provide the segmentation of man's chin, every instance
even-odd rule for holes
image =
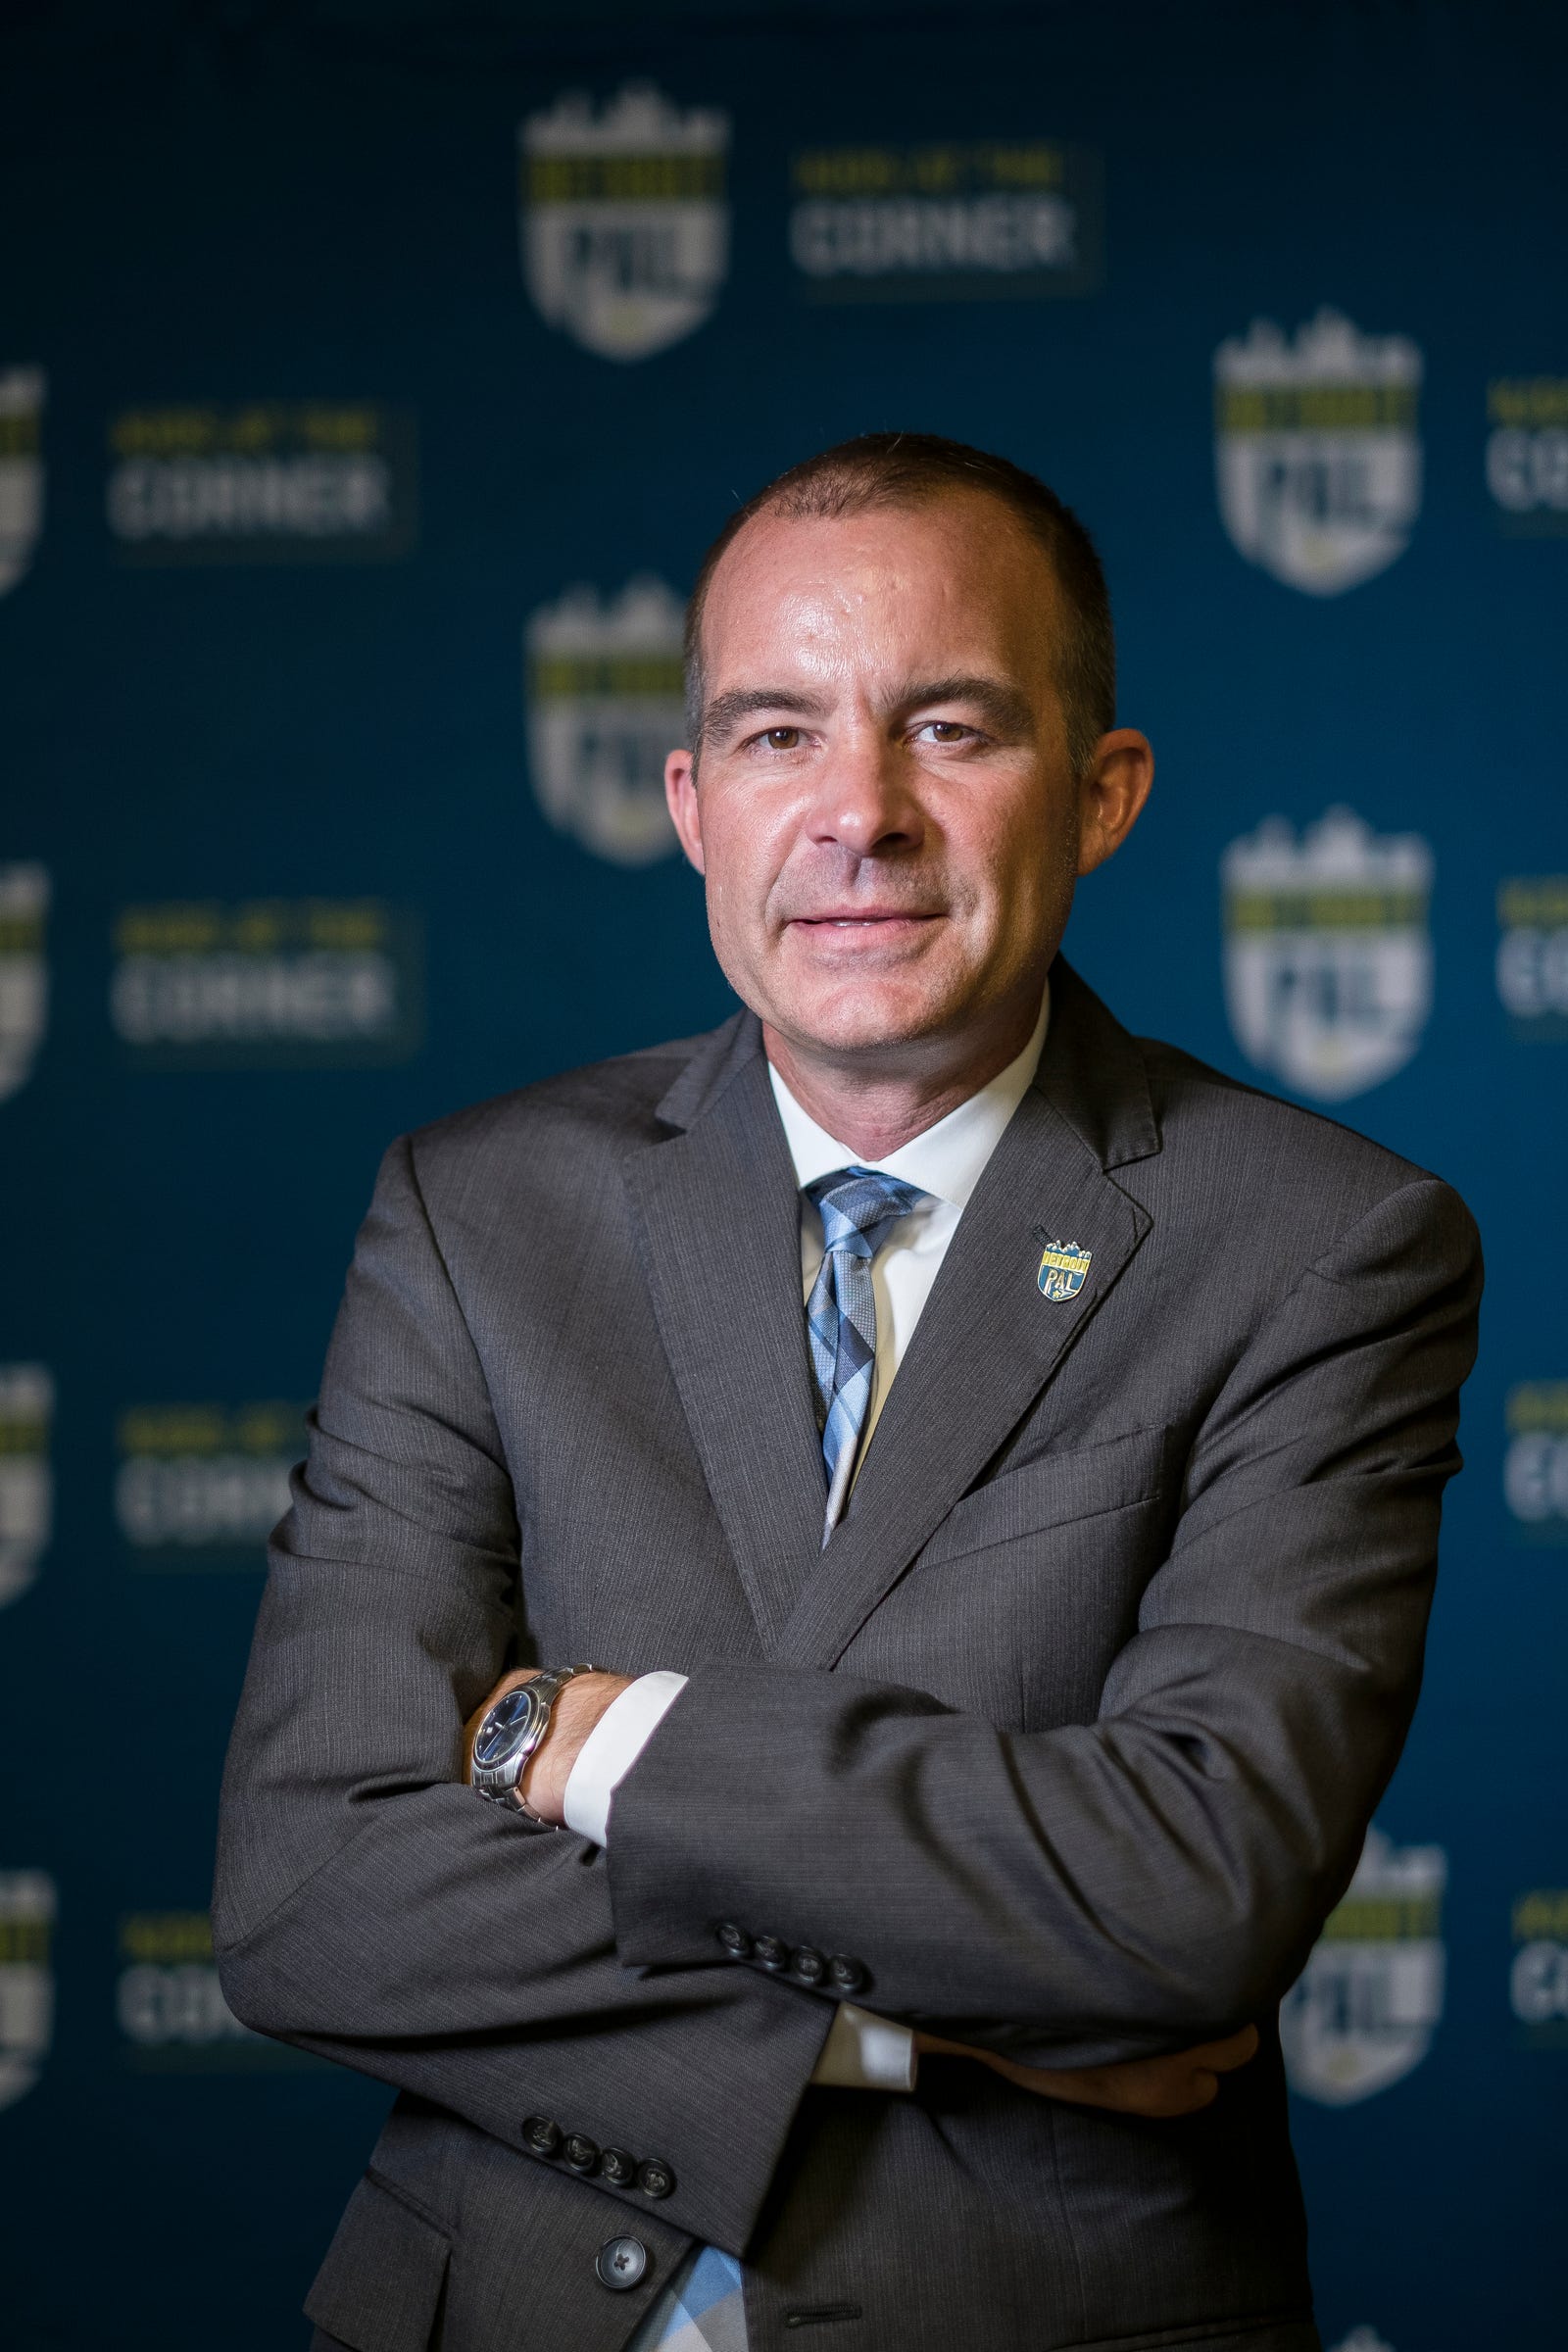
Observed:
[[[816,999],[802,995],[763,1013],[767,1023],[801,1052],[831,1057],[868,1057],[914,1048],[943,1034],[949,1026],[947,1004],[919,991],[870,982],[868,977],[852,990],[835,990]]]

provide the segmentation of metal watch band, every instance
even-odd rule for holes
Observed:
[[[586,1662],[565,1667],[545,1669],[531,1678],[526,1688],[531,1697],[541,1707],[516,1750],[508,1760],[509,1781],[497,1788],[474,1782],[476,1792],[489,1801],[504,1805],[539,1830],[554,1832],[560,1825],[544,1821],[522,1798],[519,1785],[532,1758],[548,1734],[558,1696],[566,1683],[578,1675],[600,1671],[594,1664]]]

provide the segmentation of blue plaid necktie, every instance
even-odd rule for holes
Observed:
[[[879,1172],[854,1166],[821,1179],[804,1188],[822,1217],[825,1253],[806,1307],[810,1349],[816,1383],[828,1494],[822,1541],[824,1547],[844,1510],[872,1390],[875,1364],[876,1325],[871,1260],[893,1226],[928,1198],[919,1188]]]
[[[740,2262],[713,2247],[704,2247],[688,2258],[650,2307],[625,2352],[748,2352]]]

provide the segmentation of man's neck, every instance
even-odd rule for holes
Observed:
[[[963,1057],[934,1055],[924,1067],[913,1057],[905,1067],[893,1058],[873,1060],[871,1056],[831,1058],[787,1040],[764,1021],[763,1036],[767,1057],[797,1102],[815,1123],[863,1161],[881,1161],[973,1098],[1024,1051],[1041,1012],[1038,998],[981,1040],[969,1040]]]

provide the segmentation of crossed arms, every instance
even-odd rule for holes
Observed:
[[[682,2230],[742,2250],[834,2014],[832,2001],[721,1960],[712,1935],[723,1918],[868,1961],[877,2010],[1029,2067],[1102,2068],[1229,2035],[1278,2000],[1347,1881],[1414,1705],[1442,1487],[1454,1467],[1455,1394],[1470,1362],[1479,1273],[1472,1226],[1454,1197],[1428,1181],[1391,1192],[1290,1290],[1241,1354],[1191,1453],[1181,1522],[1092,1724],[1018,1736],[909,1690],[751,1663],[699,1670],[617,1793],[611,1850],[529,1834],[463,1787],[464,1727],[508,1666],[520,1545],[513,1491],[486,1384],[403,1144],[388,1155],[334,1337],[306,1468],[276,1544],[226,1781],[214,1928],[229,2002],[248,2023],[423,2095],[517,2149],[529,2115],[557,2114],[601,2143],[661,2152],[677,2181],[663,2212]]]

